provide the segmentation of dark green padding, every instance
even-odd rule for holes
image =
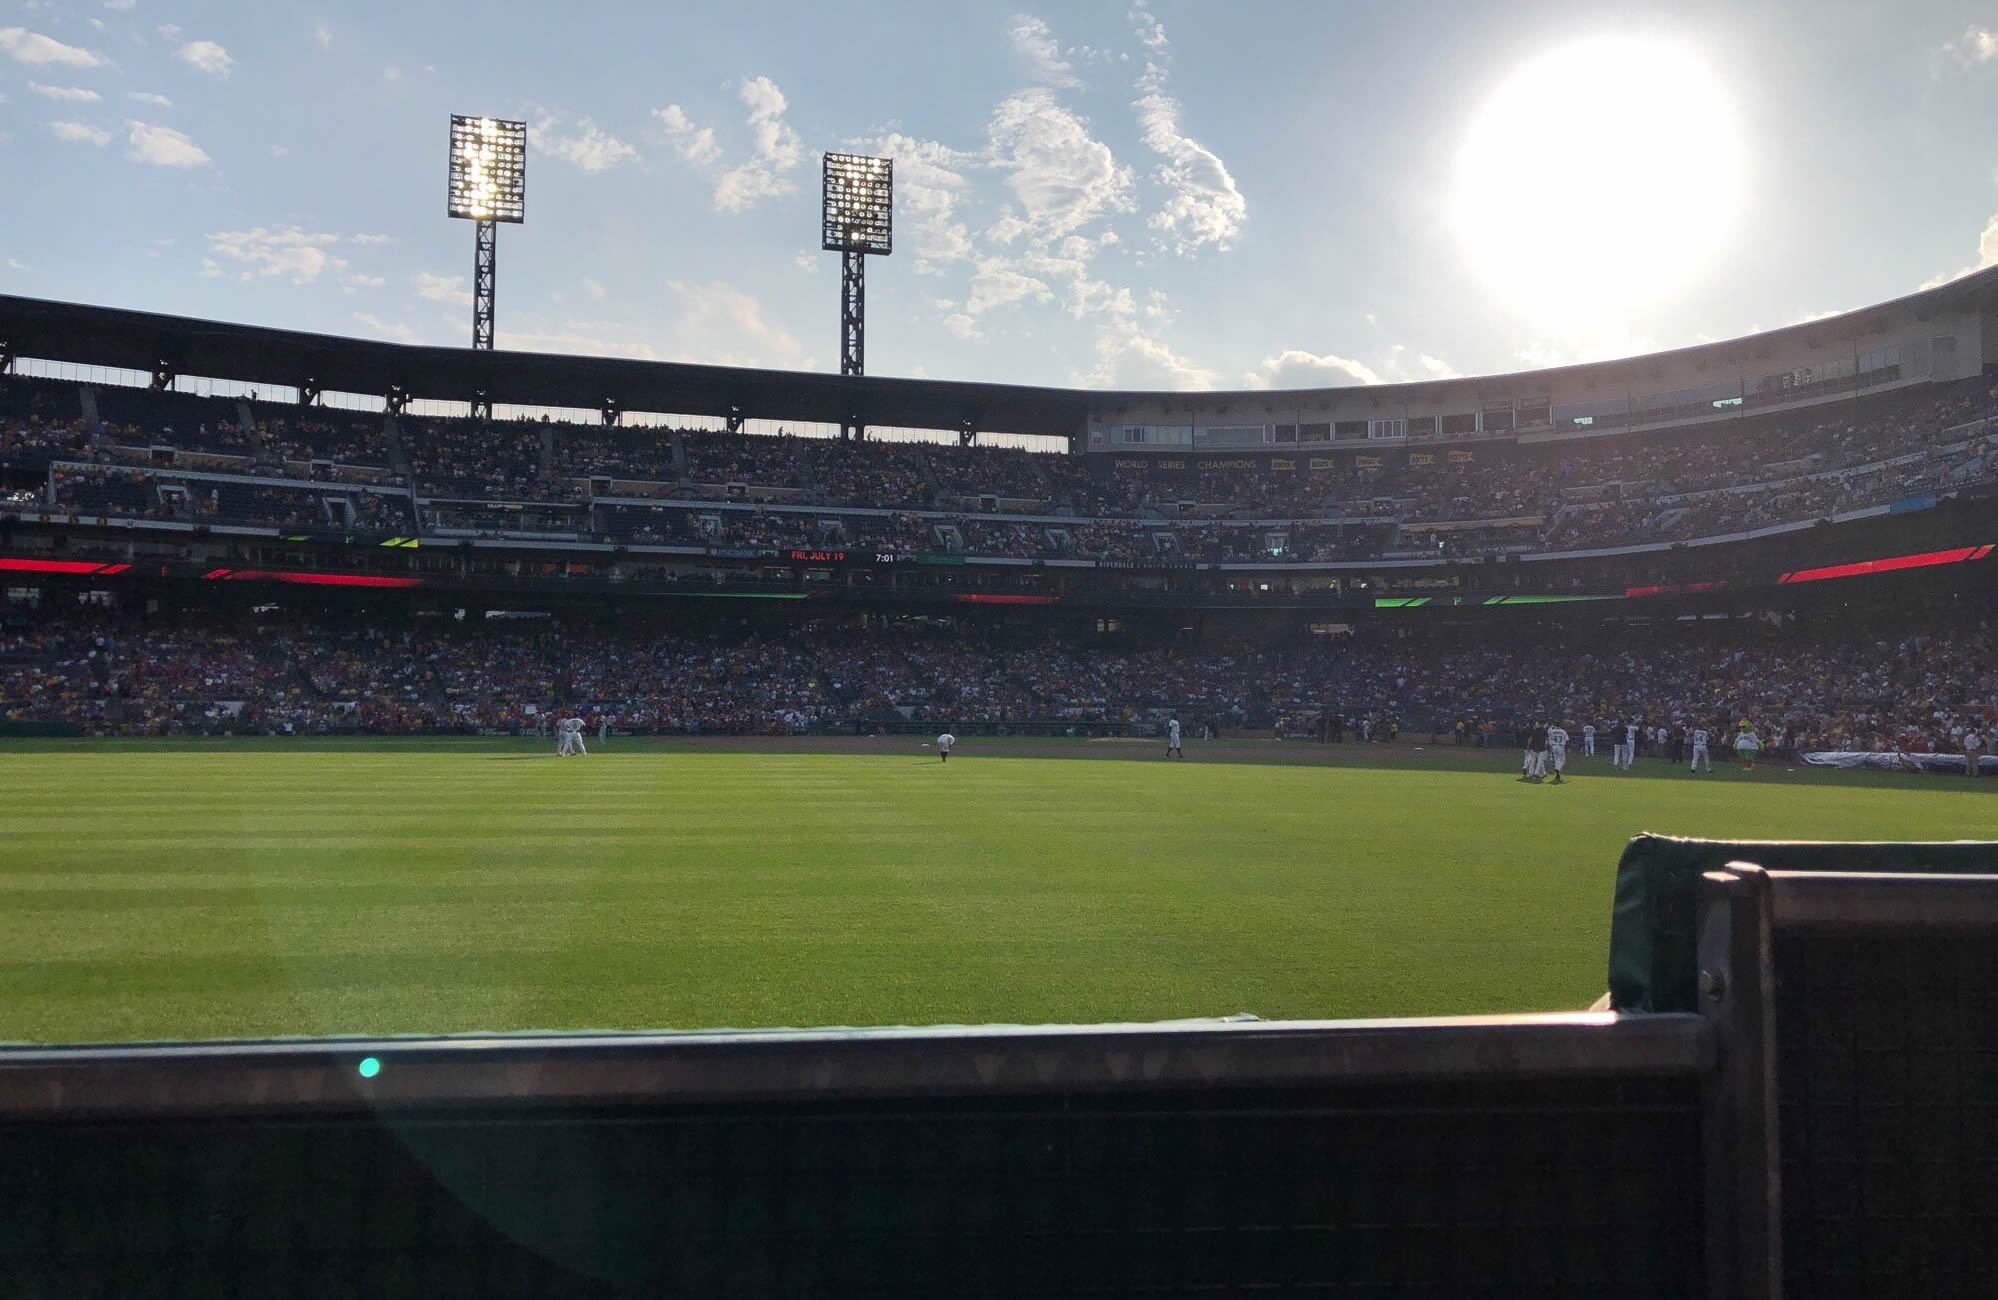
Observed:
[[[1696,1011],[1696,894],[1700,875],[1737,859],[1773,870],[1965,874],[1998,873],[1998,841],[1968,841],[1915,843],[1703,840],[1644,834],[1630,840],[1619,862],[1614,897],[1608,971],[1611,1006],[1618,1011],[1685,1012]]]

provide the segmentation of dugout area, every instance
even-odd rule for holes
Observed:
[[[1624,858],[1611,975],[1645,968],[1665,988],[1692,970],[1693,1005],[1666,1010],[1418,1021],[1176,1023],[1159,1025],[267,1042],[0,1051],[0,1295],[777,1295],[1132,1294],[1775,1296],[1990,1296],[1998,1280],[1998,845],[1846,846],[1637,842]]]

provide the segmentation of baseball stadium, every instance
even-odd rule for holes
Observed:
[[[450,117],[447,211],[474,229],[470,346],[162,311],[60,293],[0,296],[0,1295],[645,1295],[1984,1296],[1998,1277],[1998,266],[1792,325],[1603,359],[1299,385],[1037,385],[868,372],[866,279],[902,275],[895,229],[933,216],[935,151],[818,142],[818,251],[838,277],[838,371],[512,345],[496,324],[498,227],[526,226],[527,159],[568,148],[529,111]],[[20,64],[96,67],[49,53],[27,32],[5,49]],[[700,140],[677,105],[662,130],[695,163]]]

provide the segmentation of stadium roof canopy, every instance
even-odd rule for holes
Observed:
[[[1218,406],[1279,396],[1271,391],[1180,393],[1063,389],[878,376],[845,376],[614,358],[405,345],[0,295],[0,348],[7,355],[80,365],[231,380],[246,384],[448,401],[486,400],[500,404],[599,410],[613,402],[619,410],[834,425],[849,424],[1080,437],[1092,416],[1147,400]],[[1896,320],[1998,308],[1998,268],[1990,268],[1901,299],[1744,338],[1644,356],[1520,374],[1281,392],[1288,399],[1306,399],[1360,393],[1385,402],[1464,389],[1466,394],[1529,381],[1542,385],[1577,376],[1614,380],[1636,368],[1674,359],[1731,366],[1787,343],[1825,346],[1877,332]]]
[[[613,358],[404,345],[0,295],[0,341],[13,355],[71,364],[226,379],[248,384],[377,395],[399,390],[410,398],[466,402],[482,392],[491,403],[598,410],[612,400],[620,410],[832,424],[858,421],[870,425],[1035,434],[1074,435],[1086,421],[1089,395],[1079,391],[977,383],[764,370]]]

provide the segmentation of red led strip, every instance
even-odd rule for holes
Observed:
[[[1720,589],[1726,585],[1724,581],[1715,580],[1682,584],[1635,586],[1626,588],[1624,594],[1625,598],[1632,598],[1667,595],[1693,594]]]
[[[15,558],[0,558],[0,571],[37,573],[107,575],[123,573],[130,569],[130,564],[116,564],[82,561],[44,560]]]
[[[232,581],[274,581],[302,585],[378,588],[408,588],[421,585],[423,580],[419,578],[274,570],[246,570],[214,569],[203,575],[205,579]]]
[[[1013,594],[961,593],[953,597],[957,602],[1005,605],[1050,605],[1058,603],[1058,597],[1043,595]]]
[[[1882,559],[1799,570],[1783,574],[1778,581],[1783,584],[1802,583],[1961,563],[1982,559],[1993,551],[1992,544],[1893,557]]]

